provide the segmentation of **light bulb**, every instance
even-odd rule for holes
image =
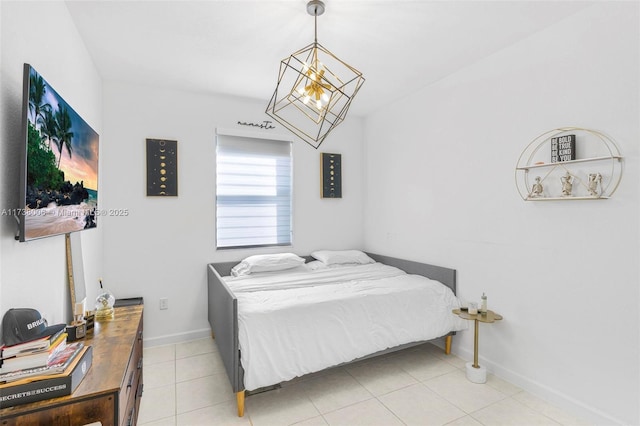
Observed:
[[[310,99],[310,95],[309,97],[308,95],[304,97],[303,102],[305,105],[308,104],[308,103]]]
[[[327,94],[325,93],[323,93],[321,97],[321,99],[324,103],[328,103],[329,102],[329,98]]]

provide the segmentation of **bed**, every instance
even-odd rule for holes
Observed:
[[[353,265],[326,265],[310,256],[298,259],[305,264],[278,272],[265,272],[235,276],[243,262],[208,263],[208,317],[214,338],[236,397],[239,417],[244,416],[245,392],[268,387],[308,373],[406,348],[445,336],[445,353],[450,353],[452,335],[468,326],[450,311],[459,306],[456,292],[456,271],[452,269],[359,251],[369,261]]]

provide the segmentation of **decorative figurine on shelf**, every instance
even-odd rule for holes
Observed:
[[[541,180],[540,176],[536,176],[535,181],[535,182],[532,187],[532,189],[529,195],[529,197],[534,198],[542,197],[543,195],[543,191],[544,189],[542,183],[541,185]]]
[[[565,175],[561,177],[562,185],[562,195],[565,196],[571,196],[572,189],[574,177],[567,171]]]
[[[594,197],[600,197],[602,189],[602,175],[599,173],[593,173],[588,175],[588,190],[590,195]],[[600,189],[597,188],[600,186]]]

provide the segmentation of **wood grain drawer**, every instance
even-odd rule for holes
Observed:
[[[115,395],[108,395],[103,397],[93,398],[53,407],[47,407],[37,411],[23,414],[10,418],[4,418],[0,421],[0,425],[5,426],[31,426],[36,425],[59,426],[71,426],[82,425],[98,421],[102,422],[102,426],[115,425]]]
[[[143,351],[143,325],[141,321],[136,332],[136,338],[127,367],[124,377],[124,381],[119,394],[119,424],[127,426],[135,425],[137,421],[137,409],[136,404],[138,393],[142,383]]]

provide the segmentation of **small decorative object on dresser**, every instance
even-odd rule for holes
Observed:
[[[110,319],[114,317],[114,310],[113,306],[115,302],[115,297],[110,291],[105,289],[101,289],[101,291],[96,298],[95,309],[96,307],[95,315],[95,319],[99,321],[101,320]]]
[[[96,321],[112,319],[114,315],[114,310],[115,298],[113,294],[107,289],[103,287],[102,279],[99,279],[100,290],[96,298],[95,307],[95,312],[94,316]]]

